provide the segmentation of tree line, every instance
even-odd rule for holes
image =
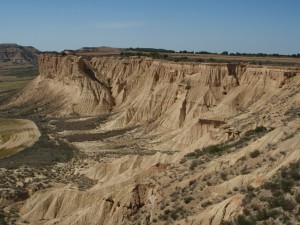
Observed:
[[[291,55],[285,54],[281,54],[275,53],[271,54],[263,53],[243,53],[237,52],[233,53],[233,52],[224,51],[220,53],[211,52],[207,51],[189,51],[185,50],[177,51],[164,49],[158,48],[160,49],[152,48],[138,48],[140,47],[134,48],[131,47],[129,48],[124,49],[123,54],[129,54],[128,51],[138,52],[140,54],[138,55],[143,55],[143,52],[152,53],[170,53],[189,54],[204,54],[221,55],[240,56],[244,56],[263,57],[289,57],[300,58],[300,54],[289,54]]]

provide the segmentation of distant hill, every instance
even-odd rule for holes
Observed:
[[[38,64],[38,54],[41,52],[35,48],[31,46],[23,46],[16,44],[12,44],[8,43],[10,44],[0,44],[0,65],[6,65],[4,66],[11,65],[15,65],[34,66]]]
[[[81,55],[91,55],[89,56],[98,55],[119,55],[123,49],[121,48],[116,48],[104,46],[100,46],[102,47],[83,47],[79,49],[75,50],[76,54]]]

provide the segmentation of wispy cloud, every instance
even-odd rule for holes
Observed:
[[[104,22],[97,22],[93,23],[93,27],[101,29],[125,29],[134,28],[143,27],[144,25],[144,23],[140,22],[127,21],[122,22],[118,22],[114,21],[115,22],[109,21],[105,21],[107,22],[102,21]]]

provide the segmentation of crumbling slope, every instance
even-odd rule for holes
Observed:
[[[74,56],[42,55],[39,60],[40,68],[40,75],[12,101],[9,106],[20,106],[29,112],[37,112],[41,115],[66,116],[73,115],[87,116],[111,113],[117,114],[101,128],[104,129],[117,129],[129,126],[143,125],[144,132],[162,134],[158,150],[182,149],[192,145],[192,148],[217,141],[224,141],[229,138],[238,136],[244,127],[232,125],[233,118],[244,118],[250,126],[271,122],[270,118],[258,116],[260,112],[266,112],[266,107],[281,107],[279,100],[288,95],[292,96],[290,100],[292,101],[299,82],[298,70],[294,68],[285,68],[254,66],[241,64],[185,64],[141,58],[93,58],[89,60]],[[292,106],[290,104],[285,110]]]
[[[258,188],[285,166],[300,158],[299,149],[299,130],[300,78],[298,68],[267,67],[238,64],[185,64],[154,60],[147,58],[95,58],[88,60],[74,56],[59,56],[45,55],[40,58],[40,76],[36,79],[14,99],[8,107],[23,105],[25,110],[29,108],[39,113],[41,117],[78,115],[83,116],[110,113],[106,119],[91,129],[77,129],[60,131],[54,134],[78,147],[84,154],[75,166],[70,163],[75,168],[72,173],[93,180],[95,185],[84,190],[75,183],[71,183],[67,186],[56,181],[51,188],[35,192],[19,206],[20,221],[28,221],[32,224],[148,224],[219,224],[223,221],[233,221],[243,210],[248,188]],[[118,146],[119,156],[114,155],[117,159],[103,157],[103,151]],[[130,142],[135,154],[122,156]],[[142,149],[158,153],[150,156],[143,155]],[[48,122],[55,133],[55,123]],[[6,212],[12,211],[14,207],[5,207]],[[73,119],[74,124],[80,120]]]

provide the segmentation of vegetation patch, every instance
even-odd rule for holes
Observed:
[[[189,153],[184,156],[187,158],[193,158],[195,159],[207,154],[215,155],[216,154],[221,154],[228,150],[235,148],[236,149],[243,147],[248,144],[249,141],[256,137],[260,138],[261,137],[271,130],[261,126],[262,127],[257,127],[256,129],[252,130],[246,132],[243,137],[236,141],[233,141],[215,145],[211,145],[203,148],[201,149],[197,149],[193,152]],[[257,153],[258,152],[254,153],[257,154]]]
[[[18,68],[4,69],[0,70],[1,75],[4,76],[19,77],[17,78],[32,77],[37,76],[39,72],[38,67],[20,67],[22,68]]]
[[[244,211],[243,209],[244,214],[239,216],[233,221],[223,221],[223,224],[238,224],[236,225],[245,224],[300,224],[300,219],[299,215],[300,209],[300,160],[281,169],[271,180],[266,182],[259,188],[255,188],[251,187],[247,188],[247,194],[243,201]]]
[[[260,155],[260,151],[259,150],[255,150],[251,152],[250,155],[251,158],[255,158],[259,156]]]
[[[173,209],[168,209],[164,210],[164,214],[160,215],[159,218],[160,220],[167,221],[170,219],[174,220],[174,221],[181,218],[185,218],[184,217],[186,213],[186,211],[183,207],[179,206],[180,207],[177,207]]]

